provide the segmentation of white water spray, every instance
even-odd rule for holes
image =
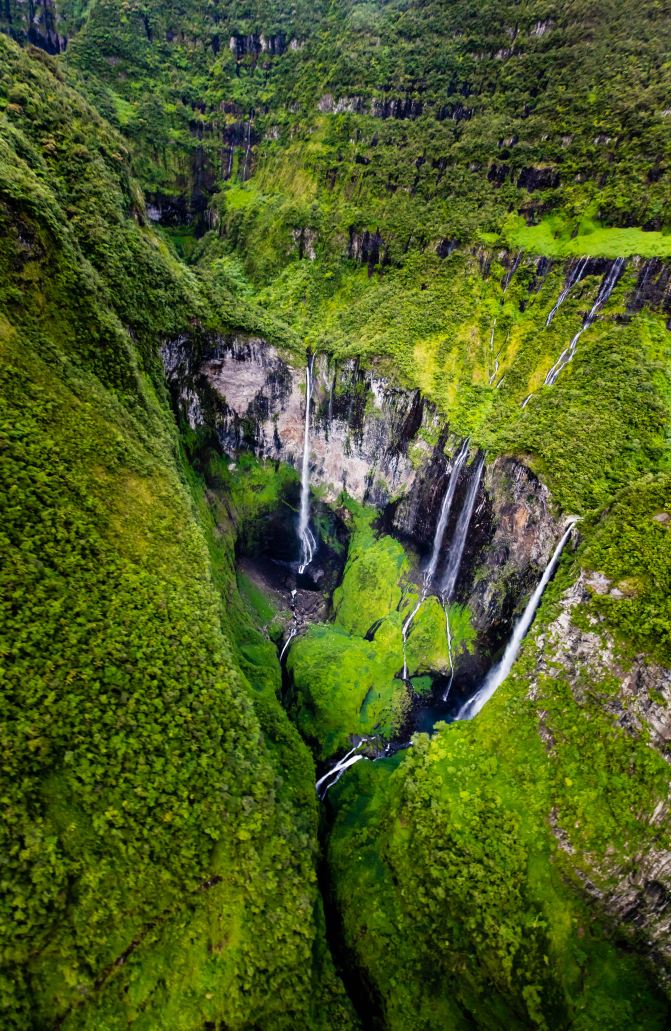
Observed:
[[[523,614],[516,626],[501,659],[490,671],[482,685],[473,697],[463,705],[456,716],[457,721],[471,719],[477,715],[507,677],[511,670],[519,652],[523,640],[531,625],[545,589],[554,572],[564,547],[574,527],[575,520],[572,520],[560,540],[546,568],[540,581],[528,602]]]
[[[588,263],[588,258],[582,258],[569,274],[565,285],[559,295],[558,299],[548,315],[546,322],[546,327],[549,327],[556,313],[571,291],[580,281],[583,276]]]
[[[484,466],[484,455],[479,455],[474,462],[467,493],[458,519],[441,590],[441,596],[444,603],[451,600],[458,578],[470,524]]]
[[[455,459],[449,480],[447,489],[442,502],[438,522],[435,530],[431,557],[424,575],[424,583],[422,592],[414,608],[405,621],[402,629],[404,665],[403,670],[403,679],[407,680],[408,675],[407,662],[407,640],[410,628],[431,587],[436,571],[442,547],[444,536],[460,474],[468,454],[469,439],[467,438],[463,443]]]
[[[281,664],[284,656],[288,649],[292,641],[296,637],[298,630],[295,626],[291,631],[280,653],[279,658],[279,663]]]
[[[301,552],[299,568],[299,574],[303,574],[312,561],[316,550],[316,541],[309,525],[310,515],[310,417],[313,380],[313,373],[314,355],[311,355],[306,370],[306,392],[304,438],[302,466],[300,508],[298,530]]]
[[[317,781],[315,787],[320,799],[323,799],[328,791],[340,778],[347,768],[359,761],[368,757],[358,752],[358,750],[371,739],[364,737],[341,759],[336,762],[332,768]],[[332,776],[336,778],[331,780]]]
[[[625,258],[618,258],[613,263],[604,277],[595,302],[585,319],[582,326],[569,345],[562,353],[557,361],[549,371],[545,379],[545,385],[553,385],[560,373],[575,355],[578,342],[583,333],[592,325],[602,307],[608,300],[622,272],[625,262]]]

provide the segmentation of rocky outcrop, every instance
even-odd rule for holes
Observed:
[[[549,490],[526,466],[511,458],[501,457],[486,467],[483,486],[483,501],[476,511],[464,561],[463,591],[473,614],[476,628],[492,653],[498,652],[507,639],[512,621],[519,614],[517,610],[536,586],[561,536],[565,520],[554,510]]]
[[[433,452],[426,439],[437,434],[438,417],[433,407],[421,398],[418,391],[407,391],[393,386],[353,361],[335,363],[320,355],[315,361],[312,405],[313,425],[311,436],[311,482],[324,486],[328,497],[335,499],[343,489],[360,501],[384,508],[397,493],[405,492],[412,486],[420,466]],[[193,428],[208,421],[214,427],[222,449],[231,454],[250,449],[259,457],[300,465],[304,440],[305,368],[300,362],[287,360],[277,349],[260,339],[238,335],[211,341],[195,359],[184,337],[165,345],[162,352],[167,376],[172,382],[180,412]]]
[[[567,679],[577,703],[588,711],[590,705],[597,705],[600,711],[608,713],[624,732],[647,741],[671,764],[671,672],[642,654],[626,661],[598,617],[582,614],[580,619],[575,618],[578,611],[595,594],[622,597],[617,587],[599,572],[582,570],[577,579],[563,595],[559,614],[535,640],[538,648],[537,675]],[[603,857],[581,856],[588,870],[580,875],[586,891],[619,923],[643,934],[646,949],[650,957],[665,974],[666,984],[671,983],[671,851],[668,834],[670,810],[667,799],[661,799],[650,813],[640,813],[638,818],[655,830],[656,847],[631,854],[618,865],[614,864],[608,849]],[[574,856],[570,828],[561,827],[561,812],[555,812],[550,822],[561,848]],[[538,681],[533,679],[529,696],[535,700],[539,695]],[[546,746],[551,750],[555,743],[545,737]]]
[[[60,30],[61,26],[57,9],[53,0],[12,0],[6,0],[0,11],[0,27],[6,31],[20,43],[29,43],[53,55],[63,53],[67,46],[68,39]]]
[[[667,327],[671,329],[671,264],[659,258],[653,258],[640,262],[637,282],[633,292],[627,300],[627,311],[633,314],[646,307],[663,312],[667,317]]]
[[[351,226],[349,235],[348,258],[368,266],[369,276],[373,273],[376,266],[387,264],[387,249],[384,241],[378,230],[371,232],[367,230],[361,232]]]
[[[417,390],[405,390],[353,360],[337,362],[322,354],[315,359],[310,443],[311,481],[332,502],[343,491],[381,511],[381,527],[408,543],[423,561],[429,554],[452,467],[452,458],[463,441],[452,436],[435,409]],[[238,335],[208,339],[197,349],[185,336],[165,345],[161,354],[179,414],[193,429],[207,425],[215,434],[223,451],[233,456],[246,449],[261,457],[300,466],[304,446],[305,365],[258,338]],[[547,489],[526,466],[511,458],[499,458],[485,466],[454,597],[469,602],[480,641],[480,670],[503,645],[518,607],[535,586],[562,532]],[[471,466],[462,469],[444,539],[448,547],[468,486]]]

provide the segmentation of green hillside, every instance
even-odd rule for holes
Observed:
[[[671,205],[671,18],[663,1],[293,0],[126,0],[6,0],[0,8],[1,684],[0,1025],[9,1029],[176,1031],[453,1031],[539,1028],[549,1031],[663,1031],[671,1016],[669,745],[671,738]],[[429,593],[425,571],[445,485],[463,440],[487,462],[456,597]],[[476,719],[412,724],[457,672],[455,692],[477,685],[499,656],[570,514],[580,518],[511,673]],[[323,568],[309,585],[295,572],[307,355],[318,354],[309,505]],[[384,504],[376,460],[388,445],[406,480]],[[320,799],[314,782],[357,747],[363,757]],[[400,443],[387,444],[389,407],[412,398]],[[425,537],[402,523],[403,504],[426,475],[414,516]],[[333,471],[354,469],[344,492]]]

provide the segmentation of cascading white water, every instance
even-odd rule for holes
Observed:
[[[298,529],[301,552],[299,568],[299,573],[303,574],[312,561],[316,550],[316,542],[309,525],[310,515],[310,420],[314,356],[312,354],[306,368],[306,394],[303,455],[302,466],[300,507]]]
[[[451,600],[457,582],[466,541],[484,466],[484,455],[480,454],[476,459],[473,465],[469,484],[462,508],[460,512],[450,550],[447,564],[442,583],[441,594],[444,604]]]
[[[522,616],[516,625],[501,659],[490,671],[482,685],[473,697],[463,705],[456,716],[456,720],[467,720],[477,715],[507,677],[511,670],[520,649],[523,640],[529,630],[545,589],[553,574],[562,552],[575,524],[575,520],[572,520],[558,543],[538,585],[529,600]]]
[[[469,439],[467,438],[464,442],[456,457],[450,476],[446,492],[444,496],[434,536],[431,558],[424,575],[424,582],[425,590],[428,591],[435,575],[441,551],[444,536],[460,474],[468,454]]]
[[[279,661],[281,665],[283,658],[291,643],[298,633],[298,630],[295,626],[291,631],[281,651],[279,657]]]
[[[407,639],[409,630],[416,615],[426,597],[426,589],[424,589],[414,608],[405,621],[402,628],[403,652],[403,658],[404,662],[403,669],[403,680],[407,680],[408,676],[407,659]]]
[[[505,294],[512,279],[522,259],[524,253],[521,249],[515,258],[512,266],[505,278],[502,291],[505,296]]]
[[[316,782],[315,788],[321,800],[323,799],[328,791],[340,778],[347,768],[359,761],[368,757],[358,752],[364,744],[370,740],[368,737],[364,737],[341,759],[336,762],[333,767]],[[332,776],[336,778],[331,780]]]
[[[586,317],[581,328],[572,340],[568,348],[564,350],[557,361],[549,371],[545,379],[545,385],[553,385],[560,373],[575,355],[577,344],[583,333],[593,324],[599,311],[608,300],[622,272],[625,262],[625,258],[618,258],[613,263],[603,279],[599,292],[592,308]]]
[[[407,640],[410,628],[422,604],[427,596],[436,572],[445,533],[460,473],[468,454],[469,437],[463,443],[455,459],[445,495],[444,495],[434,536],[431,558],[424,574],[424,583],[422,592],[414,608],[405,621],[402,628],[404,666],[403,667],[403,679],[407,681]]]
[[[571,291],[580,281],[583,276],[588,263],[588,258],[582,258],[574,268],[570,272],[565,285],[560,293],[557,301],[547,316],[546,327],[549,327],[556,313]]]

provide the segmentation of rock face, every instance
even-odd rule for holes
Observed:
[[[30,0],[26,5],[25,0],[6,0],[0,13],[0,26],[21,43],[29,43],[53,55],[63,53],[67,46],[67,37],[59,31],[60,23],[58,12],[54,0]]]
[[[320,487],[324,497],[334,502],[342,491],[381,510],[381,527],[407,542],[424,560],[430,552],[455,455],[463,441],[451,435],[434,408],[418,391],[403,390],[354,361],[334,362],[322,354],[315,359],[310,431],[311,483]],[[215,432],[222,450],[232,456],[245,449],[264,459],[283,461],[300,468],[303,453],[306,380],[305,366],[258,338],[239,335],[210,339],[197,351],[184,336],[165,345],[161,354],[180,416],[194,429],[205,425]],[[455,589],[455,599],[469,602],[481,643],[481,668],[506,640],[518,606],[534,588],[561,534],[560,522],[553,513],[549,492],[527,467],[511,458],[500,458],[485,467]],[[448,548],[468,487],[474,455],[460,474],[444,539]]]
[[[582,706],[590,706],[590,695],[599,697],[599,704],[625,732],[648,741],[667,761],[671,761],[671,671],[652,661],[645,655],[637,655],[632,662],[623,662],[614,641],[595,617],[575,619],[578,610],[594,593],[617,595],[617,589],[601,574],[582,570],[577,580],[562,596],[560,614],[537,639],[538,651],[537,672],[549,676],[559,674],[569,681],[575,700]],[[670,815],[668,801],[662,799],[651,813],[640,815],[652,827],[659,828],[656,840],[658,847],[629,855],[622,866],[614,865],[607,851],[600,861],[593,856],[580,856],[590,875],[580,874],[586,889],[619,923],[645,933],[645,948],[660,971],[667,986],[671,983],[671,851],[668,833]],[[561,812],[550,822],[560,845],[566,852],[575,853],[566,830],[561,828]],[[533,682],[529,697],[537,698],[537,685]],[[606,681],[611,685],[599,690]],[[613,692],[614,682],[620,686]]]
[[[323,355],[315,360],[310,443],[312,483],[326,487],[326,495],[333,501],[344,490],[361,502],[382,507],[413,485],[419,466],[433,454],[428,440],[437,436],[438,419],[433,407],[423,400],[418,391],[403,391],[362,369],[356,361],[332,363]],[[280,460],[299,467],[304,447],[305,367],[281,356],[277,349],[260,339],[238,336],[214,339],[195,362],[184,337],[163,347],[163,361],[181,412],[193,429],[207,421],[215,430],[223,450],[229,454],[248,449],[261,458]]]

